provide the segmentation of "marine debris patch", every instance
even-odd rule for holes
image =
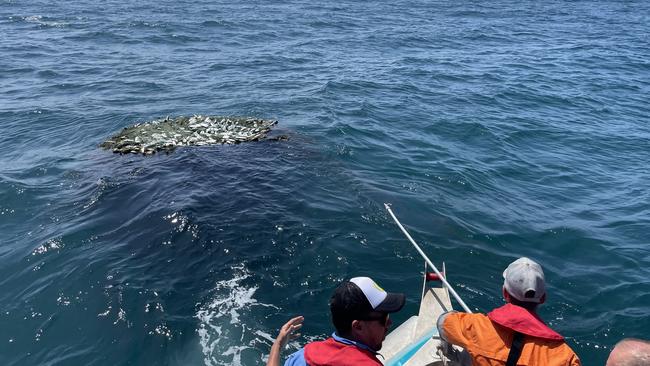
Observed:
[[[249,117],[232,117],[195,115],[191,117],[166,118],[127,127],[100,145],[103,149],[111,150],[115,153],[126,154],[132,153],[150,155],[160,151],[169,152],[180,146],[199,146],[217,144],[233,144],[264,139],[273,125],[277,124],[277,120],[266,120]]]

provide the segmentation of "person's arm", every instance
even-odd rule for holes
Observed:
[[[450,312],[446,312],[442,314],[441,314],[436,323],[440,338],[445,341],[447,341],[444,331],[444,323],[445,319]]]
[[[289,341],[295,339],[300,336],[300,333],[296,333],[302,326],[304,319],[303,315],[293,318],[283,325],[277,337],[272,346],[267,363],[267,366],[281,366],[281,351],[285,348]]]
[[[466,325],[464,322],[465,318],[472,315],[467,313],[452,311],[441,314],[437,322],[437,327],[441,338],[448,343],[466,348],[471,341],[470,337],[466,334]]]

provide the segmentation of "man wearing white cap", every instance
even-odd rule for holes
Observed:
[[[389,314],[399,311],[404,305],[405,301],[404,294],[386,292],[371,279],[367,277],[356,277],[340,284],[332,296],[329,303],[333,324],[336,330],[326,341],[312,342],[290,356],[285,362],[284,366],[339,366],[366,365],[375,366],[382,365],[376,356],[379,350],[391,324]],[[298,337],[296,331],[300,329],[304,318],[300,316],[292,319],[283,326],[272,347],[267,366],[280,366],[280,351],[285,347],[289,340]]]
[[[537,306],[545,301],[546,297],[544,273],[540,265],[529,258],[522,257],[510,264],[503,273],[504,280],[503,295],[507,304],[491,311],[488,315],[453,312],[443,314],[438,321],[440,336],[449,343],[463,347],[470,354],[473,366],[520,365],[534,366],[538,365],[553,366],[580,366],[580,360],[565,342],[563,337],[547,326],[536,313]]]

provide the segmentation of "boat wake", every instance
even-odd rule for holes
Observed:
[[[234,277],[230,279],[217,282],[212,299],[198,310],[196,316],[199,320],[198,332],[200,345],[203,353],[204,364],[208,366],[225,365],[245,365],[262,363],[273,341],[272,336],[260,329],[261,320],[255,321],[256,316],[262,318],[264,314],[260,315],[259,309],[279,309],[273,305],[258,302],[254,296],[259,287],[248,284],[251,273],[242,265],[233,267]]]

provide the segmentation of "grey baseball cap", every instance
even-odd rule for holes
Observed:
[[[520,301],[527,302],[540,303],[545,293],[545,279],[543,271],[540,265],[534,261],[526,257],[521,257],[510,264],[503,272],[504,282],[504,287],[511,296]]]

